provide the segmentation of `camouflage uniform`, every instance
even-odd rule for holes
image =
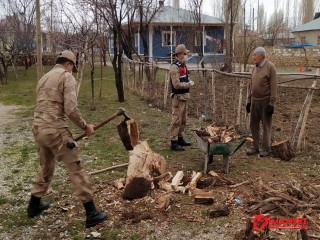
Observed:
[[[170,73],[172,91],[171,95],[172,99],[172,108],[171,131],[171,141],[178,141],[178,137],[182,137],[186,125],[187,109],[187,102],[190,98],[189,88],[192,86],[188,78],[188,70],[185,64],[183,64],[176,58],[170,68],[169,75]]]
[[[78,108],[77,103],[76,81],[72,74],[66,71],[61,64],[56,64],[53,69],[42,77],[38,83],[37,90],[37,104],[34,114],[33,133],[36,141],[40,149],[40,162],[41,168],[36,179],[33,183],[31,193],[32,195],[40,198],[46,194],[53,177],[55,166],[55,161],[63,162],[68,172],[71,181],[75,187],[77,195],[82,202],[92,201],[93,197],[93,191],[89,179],[89,175],[83,168],[78,158],[78,147],[74,145],[66,145],[72,143],[73,139],[66,123],[67,117],[79,127],[83,129],[87,126]]]

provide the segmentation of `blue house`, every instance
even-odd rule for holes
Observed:
[[[201,37],[203,40],[203,46],[202,46],[205,58],[205,62],[210,61],[214,58],[219,61],[223,61],[224,53],[224,29],[225,24],[222,19],[219,19],[205,14],[201,14],[201,23],[199,28],[199,23],[196,23],[190,10],[183,9],[178,6],[163,6],[163,2],[162,2],[160,10],[156,14],[149,26],[148,39],[148,53],[150,58],[158,59],[170,57],[178,44],[185,44],[192,54],[190,61],[194,62],[199,61],[199,53],[201,53]],[[139,34],[139,29],[137,26],[134,40],[135,42],[136,51],[139,55],[143,55],[144,50],[141,38]],[[113,53],[112,45],[110,45],[110,53]]]

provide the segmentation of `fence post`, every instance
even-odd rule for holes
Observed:
[[[212,86],[212,120],[215,121],[216,121],[216,102],[215,87],[215,75],[214,70],[211,74],[212,76],[212,84],[211,82]]]
[[[208,113],[208,87],[207,72],[206,70],[201,70],[204,71],[204,75],[203,73],[204,79],[204,113],[205,119],[204,119],[205,121],[209,120]]]

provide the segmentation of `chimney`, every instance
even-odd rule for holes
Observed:
[[[173,0],[173,7],[177,9],[181,8],[180,7],[179,4],[179,0]]]
[[[159,0],[159,6],[160,8],[164,7],[164,0]]]

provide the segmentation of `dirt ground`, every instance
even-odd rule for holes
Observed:
[[[110,181],[100,182],[96,189],[99,194],[99,206],[104,206],[109,209],[109,216],[110,220],[92,229],[81,231],[86,233],[88,239],[200,239],[214,239],[218,240],[239,239],[234,235],[245,228],[247,219],[252,217],[260,212],[248,212],[251,204],[262,201],[265,191],[263,185],[286,194],[287,183],[302,187],[311,184],[319,187],[320,183],[319,174],[320,169],[319,156],[316,151],[298,155],[293,161],[286,162],[271,158],[247,157],[242,149],[231,158],[230,174],[226,175],[221,172],[221,162],[218,157],[214,165],[209,168],[217,173],[228,182],[208,177],[203,183],[202,187],[213,190],[214,196],[214,205],[195,204],[192,198],[186,194],[172,193],[172,201],[169,207],[164,211],[156,208],[156,199],[166,193],[158,189],[153,190],[148,197],[131,201],[122,199],[122,190],[116,190]],[[75,207],[76,197],[72,196],[63,200],[59,204],[59,198],[55,196],[55,192],[50,192],[49,196],[57,202],[31,226],[19,226],[19,230],[15,235],[13,230],[9,233],[1,231],[4,227],[0,225],[0,233],[1,239],[40,239],[46,234],[46,239],[84,239],[81,237],[75,237],[80,230],[67,228],[69,220],[76,219],[78,215],[82,216],[84,212],[81,208]],[[22,144],[19,139],[27,139],[32,140],[28,126],[22,130],[10,127],[18,117],[12,113],[18,108],[0,105],[1,132],[0,151],[5,144]],[[307,213],[314,222],[307,222],[310,226],[309,234],[320,235],[319,223],[320,219],[319,210],[308,208],[297,211],[274,211],[268,212],[274,217],[299,217]],[[185,169],[184,163],[180,162],[184,157],[197,163],[196,167],[201,168],[204,157],[193,140],[193,145],[181,156],[175,154],[177,162],[170,162],[168,168],[174,175],[176,171]],[[9,179],[1,177],[10,169],[10,159],[0,157],[1,161],[0,182],[5,183],[1,189],[1,195],[5,195],[9,198],[15,197],[8,189],[13,184]],[[297,239],[297,230],[283,229],[277,230],[273,229],[270,233],[270,239]],[[218,207],[229,207],[230,213],[228,217],[208,218],[208,211]],[[20,194],[27,203],[30,185]],[[199,126],[199,120],[195,118],[189,118],[189,126]],[[234,184],[248,181],[248,183],[238,187],[229,188],[228,180]],[[319,204],[319,195],[311,199],[312,204]],[[311,149],[315,149],[320,142],[315,142]],[[186,176],[191,177],[191,171],[185,171]],[[305,203],[303,197],[298,203]],[[10,131],[2,131],[9,127]],[[293,101],[293,95],[288,101]],[[94,177],[93,182],[99,182]],[[163,113],[166,118],[170,116]],[[315,115],[317,120],[319,115]],[[285,128],[285,124],[280,126]]]

